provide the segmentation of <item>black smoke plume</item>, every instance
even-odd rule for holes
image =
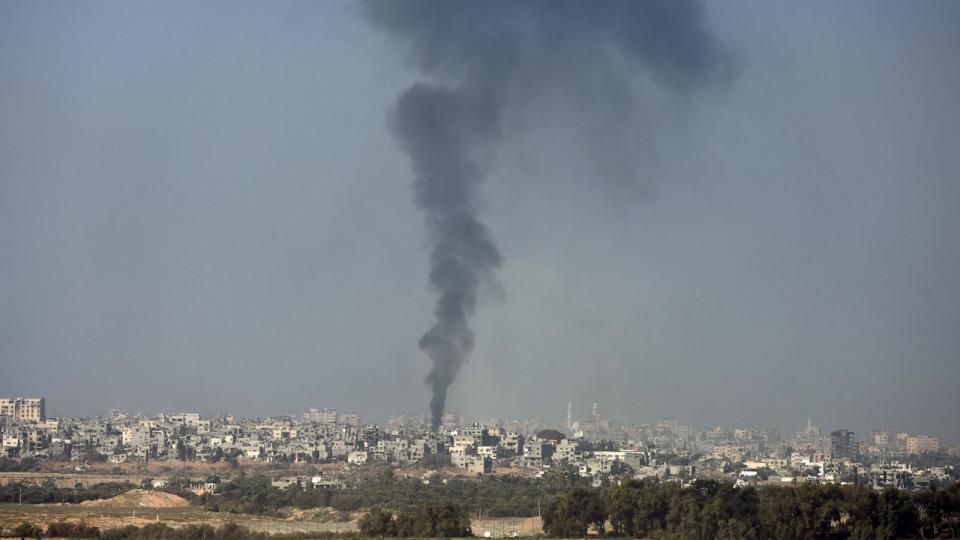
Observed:
[[[439,294],[433,326],[420,338],[419,346],[430,358],[433,365],[426,379],[432,390],[431,407],[433,429],[438,428],[450,386],[474,347],[474,335],[469,326],[483,283],[492,280],[502,258],[486,226],[477,217],[477,190],[482,181],[487,158],[500,138],[505,116],[544,96],[567,99],[571,109],[585,109],[599,118],[604,134],[593,153],[603,169],[628,182],[635,182],[637,139],[629,136],[638,121],[635,112],[645,84],[684,98],[700,86],[730,74],[728,58],[706,29],[702,7],[698,2],[677,0],[370,0],[361,4],[368,21],[390,34],[429,81],[415,84],[401,94],[392,109],[389,122],[401,148],[410,156],[415,175],[414,200],[424,212],[430,247],[430,284]]]

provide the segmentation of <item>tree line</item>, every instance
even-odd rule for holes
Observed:
[[[543,531],[553,537],[585,537],[588,532],[637,538],[720,540],[808,540],[828,538],[877,539],[912,538],[930,538],[943,533],[955,537],[960,531],[960,483],[940,491],[910,492],[891,488],[879,493],[860,486],[847,486],[803,484],[796,487],[738,488],[728,483],[700,480],[687,488],[673,482],[660,483],[632,480],[618,485],[600,489],[577,487],[563,493],[552,500],[543,516]]]
[[[423,479],[395,477],[390,471],[385,471],[345,489],[313,488],[293,485],[283,489],[272,487],[269,478],[261,475],[240,476],[221,484],[219,492],[192,498],[193,503],[211,511],[268,515],[276,515],[284,508],[306,508],[329,507],[345,512],[358,511],[372,507],[389,508],[395,512],[413,510],[428,504],[441,504],[454,501],[466,508],[494,517],[536,516],[538,501],[545,502],[563,490],[575,485],[578,480],[566,476],[556,481],[549,481],[511,476],[494,476],[477,479],[432,479],[426,484]]]
[[[45,530],[42,526],[26,522],[6,531],[0,529],[0,537],[41,538],[84,538],[110,540],[190,540],[199,539],[222,540],[251,540],[282,539],[305,540],[319,537],[317,533],[284,533],[271,535],[263,532],[256,532],[235,523],[227,523],[218,527],[194,524],[177,527],[172,527],[162,523],[146,525],[142,527],[131,525],[121,527],[101,529],[84,523],[59,521],[48,524]],[[323,532],[319,538],[354,538],[359,536],[355,533]]]
[[[39,470],[39,464],[34,458],[12,459],[4,457],[0,457],[0,472],[31,472]]]
[[[25,484],[16,482],[0,486],[0,503],[15,503],[34,504],[57,503],[78,503],[90,500],[109,498],[126,492],[136,487],[130,483],[109,482],[96,484],[92,486],[71,488],[57,487],[51,480],[39,485]]]
[[[346,489],[310,489],[294,486],[283,489],[273,488],[264,476],[239,477],[222,485],[220,493],[197,497],[193,502],[214,511],[279,515],[281,509],[327,507],[346,512],[370,509],[367,522],[380,523],[380,536],[407,536],[417,529],[419,537],[431,527],[410,525],[409,516],[453,504],[470,512],[480,512],[491,517],[535,516],[542,503],[545,533],[559,537],[582,537],[588,530],[615,536],[708,539],[720,538],[775,539],[929,537],[942,531],[960,533],[960,484],[941,490],[913,492],[891,489],[879,493],[864,487],[804,484],[793,487],[738,488],[729,483],[701,480],[686,488],[677,483],[633,480],[602,488],[593,488],[571,473],[557,467],[538,480],[501,475],[477,480],[456,479],[424,481],[412,478],[398,478],[386,472]]]

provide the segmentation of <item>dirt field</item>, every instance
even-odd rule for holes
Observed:
[[[93,464],[83,471],[76,471],[71,463],[53,462],[43,464],[39,471],[31,472],[0,472],[0,485],[19,483],[39,485],[49,481],[62,488],[72,488],[79,484],[83,487],[89,487],[99,483],[116,482],[128,482],[139,486],[144,479],[166,478],[180,476],[196,480],[201,480],[215,473],[226,479],[242,470],[248,474],[262,473],[269,476],[299,474],[315,471],[329,474],[345,467],[345,463],[337,463],[310,465],[294,464],[280,468],[270,464],[256,463],[242,465],[240,469],[231,468],[227,463],[212,464],[199,462],[162,461],[162,462],[119,464]]]
[[[139,526],[160,522],[175,527],[191,524],[205,524],[217,527],[229,522],[233,522],[253,530],[272,533],[293,532],[357,531],[357,521],[341,522],[297,521],[241,514],[215,513],[189,507],[160,508],[138,507],[102,507],[83,505],[30,505],[0,504],[0,528],[9,529],[25,521],[45,526],[52,522],[61,521],[78,522],[83,521],[89,525],[105,528],[119,527],[132,524]]]
[[[204,524],[216,527],[232,522],[259,532],[273,533],[356,532],[360,513],[350,513],[350,521],[332,521],[339,514],[331,509],[294,510],[288,518],[277,518],[240,514],[216,513],[189,506],[151,507],[146,504],[171,504],[162,497],[151,498],[149,493],[144,495],[144,506],[140,506],[140,490],[135,490],[100,503],[110,503],[98,506],[87,504],[54,504],[32,505],[0,504],[0,528],[10,529],[25,521],[44,526],[55,521],[82,522],[102,528],[120,527],[132,524],[140,526],[158,522],[174,527],[179,527],[191,524]],[[525,518],[474,518],[470,521],[476,537],[527,537],[542,535],[541,520],[537,517]]]
[[[189,505],[187,501],[177,496],[150,490],[133,490],[113,498],[76,504],[19,505],[11,503],[0,503],[0,528],[10,529],[25,521],[45,526],[56,521],[84,522],[102,528],[110,528],[133,524],[140,526],[158,522],[177,527],[193,524],[204,524],[216,527],[233,522],[255,531],[270,533],[356,532],[360,513],[346,515],[324,508],[291,510],[286,518],[210,512]],[[128,482],[138,486],[145,478],[164,478],[178,475],[198,480],[215,473],[227,477],[238,472],[227,465],[189,462],[159,462],[147,464],[99,464],[79,473],[66,464],[45,464],[41,471],[24,473],[0,472],[0,485],[11,483],[40,484],[50,481],[59,487],[72,488],[78,484],[85,487],[107,482]],[[540,519],[534,518],[472,519],[474,535],[481,537],[537,536],[542,534]],[[263,473],[267,475],[300,474],[314,470],[330,473],[346,466],[341,463],[307,466],[297,465],[282,469],[265,464],[243,465],[242,469],[249,474]],[[427,468],[392,469],[397,476],[419,477],[426,473]],[[438,476],[445,478],[462,476],[461,469],[444,469]],[[507,474],[528,473],[522,469],[505,469],[497,473]]]
[[[182,508],[191,506],[189,501],[176,495],[159,491],[135,489],[111,498],[81,502],[79,506],[107,508],[123,508],[142,507],[159,509],[164,508]]]

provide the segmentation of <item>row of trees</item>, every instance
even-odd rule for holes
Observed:
[[[31,472],[39,469],[39,464],[34,458],[12,459],[4,457],[0,457],[0,472]]]
[[[193,503],[213,511],[271,515],[283,508],[305,508],[328,507],[347,512],[375,507],[388,508],[398,511],[414,510],[427,504],[439,504],[455,501],[470,509],[481,509],[484,514],[494,517],[525,516],[537,515],[537,501],[545,501],[576,484],[577,480],[566,475],[550,480],[530,479],[513,476],[486,477],[478,480],[466,479],[449,479],[446,483],[438,481],[426,484],[418,478],[397,478],[388,471],[359,483],[353,487],[345,489],[314,489],[292,486],[282,490],[272,487],[268,478],[260,475],[235,478],[222,484],[219,492],[195,498]]]
[[[222,540],[265,540],[269,538],[301,539],[318,538],[315,533],[296,533],[271,535],[254,531],[234,523],[228,523],[216,528],[209,525],[188,525],[176,528],[163,524],[151,524],[141,527],[130,525],[116,528],[100,529],[94,526],[89,526],[82,522],[78,523],[60,521],[49,524],[45,530],[38,525],[27,522],[7,531],[0,529],[0,537],[10,536],[24,538],[86,538],[110,540],[192,540],[199,539]],[[356,537],[356,533],[324,533],[325,538],[343,538]]]
[[[783,540],[829,538],[884,539],[931,536],[943,533],[960,534],[960,485],[954,484],[949,490],[913,493],[892,488],[878,493],[863,487],[805,484],[797,487],[737,488],[729,484],[712,481],[698,481],[688,488],[671,482],[661,484],[645,481],[629,481],[606,489],[575,488],[558,496],[548,505],[543,524],[546,534],[558,537],[584,537],[590,530],[615,536],[648,537],[665,539],[740,540],[760,539]]]
[[[99,483],[89,487],[64,488],[58,487],[52,482],[48,481],[40,485],[28,485],[20,483],[13,483],[0,486],[0,503],[5,502],[31,504],[54,503],[79,503],[84,501],[108,498],[118,495],[136,487],[129,483]]]

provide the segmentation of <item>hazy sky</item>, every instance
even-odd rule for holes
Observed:
[[[603,119],[590,111],[622,112],[602,99],[535,99],[511,120],[489,167],[479,212],[503,252],[499,294],[484,295],[475,318],[476,349],[451,389],[449,407],[470,416],[563,418],[567,400],[581,417],[595,399],[617,421],[651,421],[668,416],[696,426],[752,424],[795,430],[809,417],[826,429],[888,427],[960,441],[960,66],[960,4],[953,2],[708,2],[708,26],[737,61],[737,77],[686,100],[662,91],[645,94],[626,115],[642,128],[614,132],[618,145],[630,140],[642,190],[610,182]],[[192,410],[265,416],[320,406],[353,410],[374,421],[396,413],[426,414],[429,393],[422,380],[430,366],[416,342],[433,321],[423,220],[412,202],[410,167],[387,128],[386,113],[400,92],[421,76],[395,42],[365,21],[355,4],[344,2],[52,2],[0,1],[0,395],[45,395],[50,415],[93,415],[115,406],[146,411]]]

